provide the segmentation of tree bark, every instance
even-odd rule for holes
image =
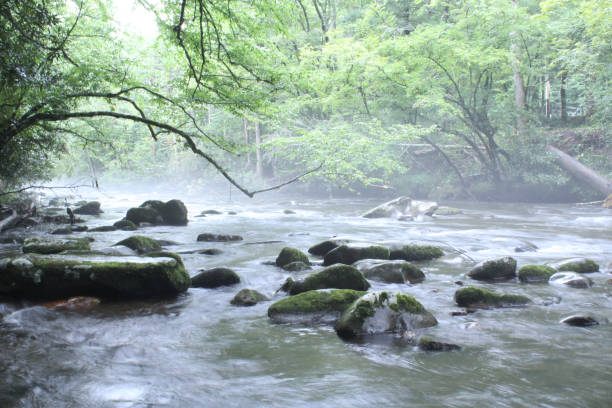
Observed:
[[[612,182],[608,180],[590,168],[584,165],[564,152],[550,145],[546,149],[555,155],[555,161],[558,166],[565,170],[578,180],[586,184],[592,188],[598,191],[605,197],[612,193]]]
[[[255,128],[255,133],[256,155],[256,174],[259,178],[263,176],[263,169],[261,149],[261,130],[260,123],[256,121]]]
[[[568,122],[567,121],[567,114],[566,91],[566,87],[567,73],[563,72],[561,76],[560,99],[560,105],[561,103],[560,111],[561,121],[564,123]]]
[[[511,44],[510,49],[511,53],[514,88],[515,100],[518,115],[517,118],[517,128],[519,135],[519,137],[524,138],[526,128],[524,116],[526,96],[525,88],[523,78],[520,69],[521,62],[520,59],[520,50],[518,42],[518,34],[515,30],[510,33],[510,40]],[[512,4],[514,8],[518,8],[517,0],[512,0]]]
[[[247,150],[247,155],[246,153],[247,159],[247,164],[250,169],[251,166],[251,154],[248,150],[250,145],[250,140],[248,128],[249,124],[249,122],[247,118],[243,118],[243,130],[245,139],[245,143]]]

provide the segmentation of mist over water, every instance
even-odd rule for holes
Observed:
[[[85,217],[89,228],[110,224],[122,218],[128,209],[150,199],[183,199],[190,213],[187,227],[158,226],[141,228],[137,231],[89,232],[72,234],[96,238],[91,249],[103,249],[133,234],[177,242],[164,249],[181,253],[190,275],[215,266],[231,267],[243,279],[239,285],[214,289],[192,289],[174,299],[103,303],[90,311],[59,311],[30,303],[0,302],[0,407],[219,407],[268,406],[367,407],[375,406],[462,407],[485,406],[516,407],[604,407],[612,400],[610,367],[612,325],[605,324],[585,329],[560,324],[559,319],[574,313],[590,313],[602,320],[612,318],[611,241],[612,214],[606,209],[565,205],[454,203],[464,214],[405,222],[389,219],[361,219],[361,214],[384,199],[299,199],[276,193],[247,198],[229,190],[195,194],[136,188],[122,191],[84,194],[101,202],[104,213],[97,217]],[[288,276],[304,277],[311,272],[291,273],[263,262],[274,260],[283,247],[290,246],[303,250],[334,235],[381,243],[429,243],[443,246],[447,254],[439,260],[418,264],[425,271],[426,281],[413,285],[373,283],[372,290],[388,290],[411,294],[438,318],[439,325],[421,332],[439,340],[460,344],[464,349],[458,352],[426,353],[387,338],[357,343],[344,343],[331,328],[272,324],[267,317],[268,301],[249,308],[230,306],[230,301],[241,288],[254,288],[277,301],[285,295],[275,292]],[[465,275],[476,261],[504,255],[514,256],[519,264],[544,263],[579,256],[591,258],[600,264],[600,272],[589,275],[595,285],[585,290],[547,285],[525,285],[515,282],[489,284],[471,281]],[[457,280],[494,290],[529,296],[535,304],[522,308],[482,310],[465,316],[450,316],[457,309],[453,299]],[[196,242],[197,235],[206,232],[242,235],[245,240],[232,243]],[[184,253],[203,248],[218,248],[224,252],[215,256]],[[533,242],[539,249],[534,252],[515,253],[514,248]],[[218,209],[222,214],[196,218],[203,210]],[[2,252],[11,251],[16,246],[3,245]]]

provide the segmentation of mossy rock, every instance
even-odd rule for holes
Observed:
[[[340,263],[350,265],[357,261],[364,259],[389,259],[389,249],[383,246],[371,245],[341,245],[325,254],[323,265],[326,266]]]
[[[138,229],[138,226],[133,222],[129,220],[124,219],[114,223],[113,226],[120,230],[127,231],[133,231]]]
[[[526,283],[546,283],[549,279],[556,271],[555,269],[549,266],[543,265],[525,265],[519,269],[518,274],[519,281]]]
[[[282,267],[284,270],[292,272],[298,272],[313,269],[310,265],[300,261],[295,261],[290,263],[283,266]]]
[[[161,251],[162,247],[156,240],[143,236],[135,235],[121,241],[112,246],[124,246],[129,248],[135,251],[139,254],[145,254],[150,252]]]
[[[98,215],[102,213],[101,206],[100,202],[96,201],[91,201],[77,208],[73,211],[74,214],[87,215]]]
[[[232,305],[239,306],[253,306],[260,302],[269,300],[268,297],[255,290],[251,289],[243,289],[238,292],[230,302]]]
[[[455,344],[449,343],[440,342],[426,336],[422,336],[419,340],[417,345],[420,350],[431,352],[450,351],[461,350],[461,347]]]
[[[514,279],[516,276],[516,269],[517,263],[515,259],[511,257],[503,257],[499,258],[486,260],[476,265],[468,274],[469,277],[476,280],[487,281],[500,281]]]
[[[326,268],[305,278],[304,280],[292,282],[289,286],[288,291],[292,295],[312,290],[333,288],[338,289],[350,289],[362,291],[369,289],[370,285],[359,270],[351,266],[343,265],[335,265]]]
[[[525,296],[512,294],[503,294],[476,287],[469,286],[457,290],[454,295],[455,301],[459,306],[477,308],[502,307],[511,307],[522,306],[531,303],[531,300]]]
[[[215,288],[223,286],[229,286],[240,283],[240,278],[236,272],[228,268],[219,267],[203,271],[191,278],[191,287],[210,288]]]
[[[102,226],[93,228],[88,231],[90,232],[108,232],[115,231],[118,229],[117,227],[113,225],[114,226]]]
[[[334,239],[330,240],[327,240],[319,243],[309,248],[308,251],[310,254],[318,256],[324,256],[325,254],[341,245],[346,244],[350,241],[347,240],[339,239]]]
[[[144,202],[138,207],[143,208],[148,208],[153,209],[159,213],[160,213],[163,208],[165,204],[161,201],[159,200],[148,200]]]
[[[61,299],[70,297],[87,295],[118,298],[137,298],[176,294],[184,291],[189,287],[190,279],[182,264],[171,257],[162,257],[156,258],[129,256],[108,256],[96,254],[65,255],[29,255],[0,261],[0,294],[29,298]]]
[[[161,214],[164,224],[168,225],[181,226],[187,225],[188,221],[188,212],[186,207],[181,200],[173,199],[165,203],[162,208],[157,211]]]
[[[128,210],[126,214],[126,220],[130,221],[136,225],[143,223],[149,223],[155,225],[163,224],[163,219],[160,214],[156,209],[149,207],[135,207]]]
[[[444,254],[443,250],[437,246],[425,245],[406,245],[399,248],[395,248],[390,251],[390,259],[394,260],[415,261],[423,261],[435,259],[443,256]]]
[[[434,316],[423,307],[413,296],[399,293],[394,294],[384,291],[368,293],[358,299],[348,308],[344,312],[335,327],[337,334],[343,339],[351,339],[365,335],[371,335],[387,333],[399,333],[414,329],[429,327],[437,325],[437,321]]]
[[[310,262],[307,255],[295,248],[288,247],[284,247],[281,251],[277,257],[275,262],[277,266],[282,267],[290,263],[295,262],[301,262],[308,265],[310,264]]]
[[[556,263],[552,265],[556,270],[561,271],[569,271],[579,273],[593,273],[599,271],[599,265],[591,259],[583,258],[573,258]]]
[[[23,253],[54,254],[70,250],[90,250],[90,241],[86,238],[67,238],[61,239],[41,237],[34,237],[25,239],[23,247]]]
[[[357,299],[362,296],[366,292],[346,289],[338,289],[329,291],[315,290],[305,292],[282,299],[272,304],[268,310],[268,315],[271,320],[278,323],[289,323],[330,324],[336,322],[344,310]]]
[[[399,260],[388,261],[380,260],[362,260],[354,264],[364,275],[367,279],[385,282],[386,283],[405,283],[407,282],[412,284],[422,282],[425,278],[424,273],[417,267],[405,261]]]
[[[224,242],[239,241],[243,240],[243,237],[238,235],[225,234],[203,233],[198,235],[197,241],[210,242]]]

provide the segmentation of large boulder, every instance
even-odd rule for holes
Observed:
[[[328,252],[324,257],[323,265],[326,266],[340,263],[350,265],[357,261],[364,259],[389,259],[389,249],[383,246],[371,245],[362,245],[352,244],[350,245],[342,245]]]
[[[503,294],[476,287],[469,286],[457,290],[454,295],[455,301],[458,305],[463,307],[478,308],[503,307],[511,307],[522,306],[531,303],[530,299],[521,295],[507,294]]]
[[[149,208],[153,209],[159,213],[161,213],[162,210],[165,204],[162,201],[158,200],[148,200],[144,202],[138,207],[143,208]]]
[[[144,223],[149,223],[155,225],[171,225],[182,226],[188,224],[187,209],[183,202],[179,200],[174,199],[165,203],[158,200],[149,200],[142,203],[139,207],[131,208],[128,211],[125,218],[137,225]]]
[[[325,254],[341,245],[349,243],[349,240],[345,239],[331,239],[319,243],[309,248],[308,251],[310,254],[318,256],[324,256]]]
[[[593,273],[599,271],[599,265],[591,259],[585,258],[572,258],[549,265],[559,271],[567,271],[579,273]]]
[[[135,207],[128,210],[126,214],[126,220],[131,222],[136,225],[143,223],[147,223],[151,224],[158,225],[163,223],[163,219],[157,210],[153,208],[149,207]]]
[[[144,254],[152,252],[161,251],[162,247],[156,240],[143,236],[135,235],[118,242],[112,246],[124,246],[129,248],[135,251],[139,254]]]
[[[354,266],[360,270],[367,279],[391,283],[417,283],[422,282],[425,278],[424,273],[417,267],[403,260],[393,260],[389,261],[383,260],[373,260],[367,259],[356,262]]]
[[[390,259],[395,260],[402,260],[411,262],[414,261],[423,261],[435,259],[443,256],[445,254],[440,247],[428,245],[406,245],[397,248],[395,247],[390,250]]]
[[[549,284],[561,286],[566,286],[579,289],[586,289],[591,287],[593,282],[588,278],[574,272],[558,272],[549,277]]]
[[[340,289],[349,289],[365,291],[371,286],[359,270],[351,266],[345,265],[335,265],[326,268],[305,278],[304,280],[296,281],[289,280],[284,288],[292,295],[312,290],[333,288]]]
[[[518,274],[519,281],[526,283],[546,283],[552,275],[554,275],[556,271],[555,269],[549,266],[543,265],[525,265],[519,269]]]
[[[350,339],[360,336],[387,333],[401,333],[409,330],[429,327],[437,325],[437,321],[434,316],[423,307],[413,296],[399,293],[395,294],[384,292],[378,292],[368,293],[356,300],[342,315],[335,327],[336,332],[341,338]]]
[[[127,231],[134,231],[138,229],[138,225],[133,222],[129,220],[125,219],[116,222],[112,225],[117,229]]]
[[[268,315],[271,320],[278,323],[325,324],[332,324],[336,322],[344,310],[357,299],[366,293],[365,292],[346,289],[330,290],[331,291],[314,290],[305,292],[282,299],[272,304],[268,310]]]
[[[243,289],[238,292],[230,302],[232,305],[239,306],[253,306],[260,302],[269,300],[268,297],[255,290],[251,289]]]
[[[189,287],[190,279],[181,262],[177,261],[178,255],[154,257],[108,256],[97,254],[61,255],[31,255],[0,260],[0,294],[28,298],[62,299],[77,296],[89,295],[118,298],[138,298],[174,294],[185,291]]]
[[[409,212],[412,200],[411,198],[402,196],[395,199],[382,204],[374,208],[369,210],[365,213],[363,215],[364,218],[383,218],[398,217],[405,214]]]
[[[240,278],[236,272],[228,268],[219,267],[202,271],[193,277],[191,279],[191,287],[210,288],[215,288],[223,286],[228,286],[240,283]]]
[[[197,241],[204,242],[225,242],[238,241],[243,240],[243,237],[238,235],[224,234],[206,233],[198,234]]]
[[[492,259],[483,261],[476,265],[468,274],[469,277],[476,280],[487,281],[500,281],[514,279],[516,276],[516,269],[517,263],[515,259],[511,257],[502,257],[500,258]]]
[[[96,201],[91,201],[79,207],[74,210],[73,211],[74,214],[89,215],[98,215],[102,213],[101,206],[100,202]]]
[[[70,250],[90,250],[90,244],[88,238],[66,238],[62,239],[42,237],[33,237],[24,240],[23,251],[25,253],[50,254],[54,254]]]
[[[183,202],[177,199],[173,199],[165,203],[163,207],[159,211],[163,219],[165,225],[169,225],[182,226],[187,225],[188,221],[187,217],[188,213],[187,209]]]
[[[275,263],[277,266],[282,267],[293,262],[301,262],[307,265],[311,264],[310,263],[307,255],[295,248],[288,247],[284,247],[276,258]]]

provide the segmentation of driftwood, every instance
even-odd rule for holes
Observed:
[[[11,213],[12,214],[0,221],[0,232],[1,232],[14,226],[23,218],[13,209],[10,209]]]
[[[558,166],[565,170],[578,180],[588,185],[592,188],[598,191],[605,197],[612,193],[612,182],[608,180],[590,168],[584,165],[569,155],[553,146],[549,145],[546,149],[555,155],[555,161]]]

